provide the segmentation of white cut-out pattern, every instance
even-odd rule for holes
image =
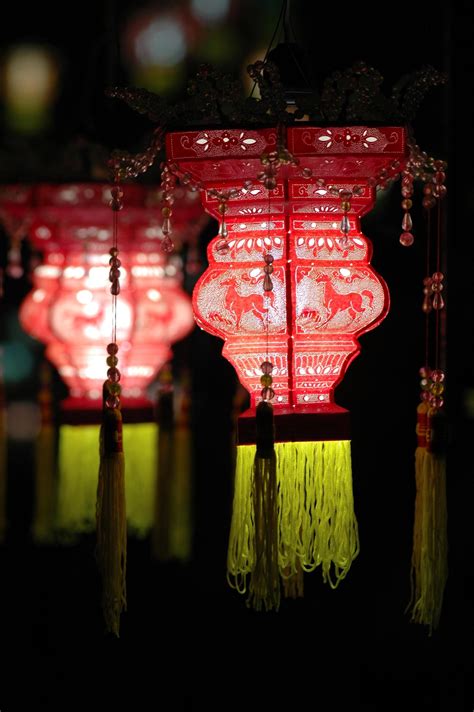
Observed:
[[[268,333],[283,333],[286,328],[286,299],[283,270],[276,269],[272,277],[274,291],[267,293],[263,292],[263,270],[257,268],[258,274],[254,274],[255,270],[247,270],[239,269],[208,277],[201,286],[198,294],[197,307],[204,320],[211,326],[225,335],[238,334],[245,338],[247,334],[263,334],[268,314]]]
[[[347,127],[349,128],[331,129],[323,129],[314,131],[314,140],[313,144],[317,149],[319,145],[321,151],[344,152],[351,152],[358,153],[370,150],[379,152],[383,151],[389,142],[385,135],[375,128],[357,127]]]
[[[225,154],[232,155],[241,154],[249,150],[256,151],[265,147],[265,141],[262,136],[256,132],[230,131],[209,130],[209,131],[200,132],[195,139],[193,147],[196,153],[202,153],[206,155],[220,155]],[[189,148],[189,137],[183,135],[181,143],[184,148]]]
[[[343,331],[347,333],[355,333],[371,324],[383,312],[384,302],[384,294],[382,286],[366,268],[355,267],[350,270],[350,276],[343,276],[332,267],[319,267],[317,268],[301,268],[297,274],[296,297],[297,329],[298,333],[332,332]]]

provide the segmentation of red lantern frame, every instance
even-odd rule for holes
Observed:
[[[208,248],[209,267],[201,277],[192,295],[195,317],[200,327],[225,340],[223,355],[233,364],[243,385],[251,394],[251,416],[260,397],[260,364],[268,357],[272,363],[277,439],[286,439],[285,415],[327,415],[325,438],[341,437],[340,428],[332,436],[331,415],[343,412],[334,402],[334,391],[352,360],[361,352],[358,337],[380,323],[389,310],[389,294],[386,284],[370,265],[372,245],[360,229],[360,218],[374,206],[376,178],[383,172],[388,177],[399,173],[407,158],[406,133],[404,127],[320,127],[303,125],[286,128],[286,147],[299,162],[299,166],[281,166],[275,189],[268,191],[260,182],[243,189],[244,181],[253,181],[262,169],[260,157],[277,148],[278,129],[240,129],[175,132],[167,135],[167,155],[170,162],[202,187],[201,198],[205,210],[218,220],[222,218],[213,189],[239,191],[227,204],[226,218],[229,251],[224,255],[216,249],[220,237],[213,238]],[[264,254],[269,252],[273,255],[273,291],[268,295],[262,290]],[[346,244],[340,226],[344,213],[338,191],[351,192],[348,239]],[[252,442],[245,418],[239,420],[239,442]]]

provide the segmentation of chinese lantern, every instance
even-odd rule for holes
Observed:
[[[225,340],[223,355],[232,363],[251,398],[251,408],[239,418],[233,515],[228,554],[228,579],[242,593],[250,576],[248,603],[256,608],[279,609],[281,578],[287,596],[302,595],[302,573],[321,566],[324,579],[334,587],[345,577],[360,547],[352,494],[349,413],[334,402],[334,390],[351,362],[361,352],[358,337],[379,324],[389,310],[388,288],[370,265],[371,243],[361,232],[360,219],[375,203],[375,186],[381,176],[390,177],[398,173],[408,154],[404,128],[355,126],[322,128],[307,125],[287,128],[284,135],[275,129],[249,130],[205,130],[168,133],[167,154],[172,169],[200,189],[204,209],[220,221],[219,234],[208,247],[209,266],[194,289],[193,306],[198,325]]]
[[[42,185],[33,187],[31,241],[43,254],[43,261],[33,272],[34,287],[21,306],[20,319],[26,331],[46,344],[46,356],[55,366],[69,388],[70,396],[62,404],[59,456],[58,529],[64,533],[87,531],[94,528],[96,479],[98,463],[97,426],[101,419],[102,387],[104,376],[104,347],[110,339],[111,307],[108,287],[109,259],[108,250],[111,235],[110,186],[90,183],[69,185]],[[194,325],[190,301],[180,286],[179,264],[165,258],[158,248],[162,235],[158,222],[153,190],[140,186],[125,186],[124,210],[120,214],[122,277],[122,290],[117,307],[117,338],[121,343],[122,402],[126,413],[124,431],[129,471],[134,474],[126,479],[128,520],[133,531],[143,536],[153,524],[153,494],[156,476],[158,435],[152,405],[147,396],[147,387],[171,355],[170,345],[188,333]],[[182,237],[199,229],[202,224],[200,205],[190,203],[177,210],[177,231]]]

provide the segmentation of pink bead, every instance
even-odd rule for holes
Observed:
[[[174,248],[174,244],[170,237],[168,235],[163,238],[163,239],[160,244],[161,251],[167,253],[168,253],[172,252]]]
[[[431,396],[429,392],[430,391],[424,391],[420,393],[420,399],[423,401],[427,402],[429,401]]]
[[[277,184],[276,179],[272,177],[266,177],[264,181],[264,185],[267,190],[273,190],[276,188]]]
[[[399,239],[401,244],[406,247],[413,245],[414,241],[414,237],[412,233],[408,232],[403,232],[400,237]]]
[[[445,380],[445,376],[444,372],[440,369],[436,369],[432,371],[431,376],[432,380],[435,382],[442,382]]]
[[[108,369],[107,373],[107,377],[111,382],[115,383],[120,381],[121,375],[120,371],[117,368],[113,367]]]
[[[120,283],[117,281],[113,281],[110,289],[110,293],[114,296],[118,296],[116,295],[120,294]]]
[[[406,212],[403,217],[402,224],[402,229],[407,232],[411,230],[412,228],[412,220],[411,216],[409,212]]]
[[[110,395],[111,396],[108,396],[106,400],[106,404],[108,408],[113,409],[117,408],[120,404],[120,400],[118,397]]]
[[[432,276],[433,281],[439,282],[443,280],[444,278],[444,274],[441,272],[437,272],[434,272]]]
[[[429,297],[425,297],[423,301],[422,307],[422,311],[426,314],[430,313],[432,310],[432,306],[431,301]]]
[[[435,186],[433,192],[435,196],[441,199],[445,197],[447,193],[447,189],[445,185],[440,184]]]
[[[264,361],[261,365],[260,367],[263,373],[267,375],[272,373],[273,369],[273,365],[272,363],[268,361]]]
[[[428,367],[421,367],[419,370],[419,374],[421,378],[429,378],[431,373],[431,369]]]
[[[267,387],[262,389],[261,394],[262,398],[264,401],[268,401],[273,399],[275,395],[275,393],[273,389],[269,387]]]
[[[443,309],[444,307],[444,301],[442,295],[439,293],[435,293],[433,297],[433,308],[438,311]]]
[[[264,292],[265,291],[272,291],[273,289],[273,283],[269,275],[265,274],[263,285]]]
[[[118,352],[119,348],[117,344],[115,343],[109,343],[106,349],[108,354],[114,355]]]
[[[266,264],[272,264],[274,260],[274,256],[269,253],[264,256],[264,260]]]
[[[428,196],[423,199],[422,203],[423,207],[427,209],[431,209],[436,204],[436,200],[434,197]]]
[[[226,240],[219,240],[216,244],[216,250],[219,254],[224,255],[228,253],[229,251],[229,246]]]

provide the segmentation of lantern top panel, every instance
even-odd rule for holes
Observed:
[[[373,176],[386,165],[398,161],[400,166],[407,160],[407,139],[405,127],[397,126],[372,127],[366,126],[326,127],[310,126],[306,124],[301,126],[291,126],[284,129],[287,149],[299,162],[298,166],[288,166],[284,169],[288,179],[301,177],[303,169],[311,169],[313,176],[324,178],[364,179]],[[254,129],[206,129],[168,133],[166,137],[166,152],[168,160],[178,163],[181,170],[189,169],[193,175],[206,182],[223,180],[227,181],[255,177],[261,169],[260,159],[263,153],[274,151],[278,141],[278,128]]]

